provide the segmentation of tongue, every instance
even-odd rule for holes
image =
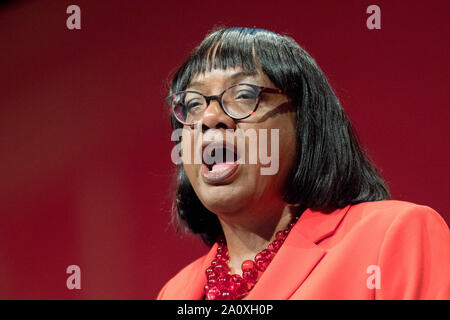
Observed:
[[[227,162],[225,163],[217,163],[213,164],[212,169],[211,171],[216,172],[222,172],[228,170],[236,164],[233,162]]]

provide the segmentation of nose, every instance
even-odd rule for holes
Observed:
[[[205,111],[204,111],[202,119],[202,123],[203,131],[210,129],[217,129],[221,128],[226,129],[234,129],[236,124],[234,119],[230,117],[224,112],[219,103],[219,101],[211,99],[209,104]]]

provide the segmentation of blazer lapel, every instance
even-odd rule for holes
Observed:
[[[186,279],[187,281],[180,284],[176,291],[176,296],[183,300],[202,300],[204,293],[204,287],[206,283],[206,279],[205,270],[209,267],[211,262],[215,257],[217,249],[218,244],[215,243],[205,257],[205,259],[195,267],[192,273],[190,279]],[[185,284],[188,283],[188,285]]]
[[[302,284],[308,276],[319,263],[326,253],[324,249],[317,245],[319,241],[333,234],[350,207],[350,204],[344,208],[328,213],[318,210],[307,209],[299,219],[282,246],[274,258],[253,289],[251,290],[246,299],[257,300],[263,300],[270,299],[281,300],[288,299]]]

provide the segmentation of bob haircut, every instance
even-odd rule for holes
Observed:
[[[344,207],[349,204],[390,199],[390,192],[385,182],[359,143],[349,121],[325,76],[313,58],[290,37],[262,29],[240,28],[219,28],[208,35],[174,74],[170,87],[170,94],[185,90],[195,75],[215,69],[223,69],[241,67],[244,71],[255,72],[262,70],[277,87],[285,91],[292,100],[292,104],[296,111],[296,159],[282,191],[284,200],[290,204],[299,204],[301,208],[318,208],[335,209]],[[177,230],[183,229],[199,235],[208,246],[212,246],[223,233],[217,216],[204,207],[191,186],[182,164],[177,167],[175,192],[172,204],[172,220]],[[181,124],[171,115],[172,129],[181,128]]]

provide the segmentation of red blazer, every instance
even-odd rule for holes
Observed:
[[[304,212],[276,255],[246,299],[434,299],[450,299],[450,236],[448,226],[438,213],[429,207],[401,201],[385,201],[369,202],[353,205],[327,213],[309,209]],[[204,293],[203,288],[206,283],[205,271],[215,256],[217,245],[216,243],[207,254],[185,267],[162,288],[157,299],[185,299],[189,300],[202,299]]]

